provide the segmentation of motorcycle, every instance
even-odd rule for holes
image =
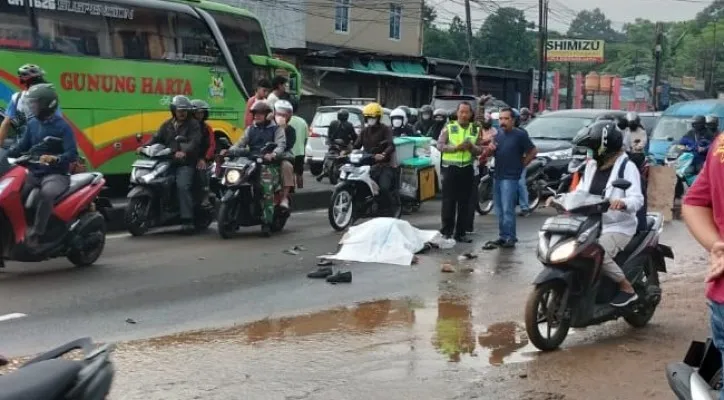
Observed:
[[[345,161],[343,148],[345,144],[343,140],[337,138],[333,143],[329,145],[327,152],[324,157],[322,173],[317,177],[317,181],[321,182],[324,177],[328,177],[331,184],[336,185],[339,180],[340,169],[344,162]]]
[[[544,172],[547,161],[545,158],[535,158],[526,168],[526,186],[528,191],[529,201],[529,209],[532,213],[540,204],[540,202],[544,195],[544,190],[548,185],[546,176]],[[478,202],[475,206],[479,215],[487,215],[493,210],[494,204],[494,172],[495,164],[494,157],[490,157],[485,167],[481,169],[481,177],[477,187],[478,193]]]
[[[129,202],[126,208],[125,221],[128,231],[134,236],[142,236],[151,228],[176,224],[180,223],[180,214],[175,184],[175,176],[172,169],[173,155],[172,149],[161,144],[143,146],[139,154],[143,157],[138,159],[132,164],[131,178],[131,189],[127,195]],[[194,226],[198,231],[207,229],[214,219],[216,197],[210,194],[208,204],[202,204],[203,193],[199,190],[194,190]],[[188,140],[182,136],[178,136],[174,139],[180,143]]]
[[[111,206],[109,199],[98,196],[105,186],[105,179],[101,173],[95,172],[71,175],[68,189],[56,199],[53,212],[48,223],[46,234],[40,238],[39,248],[28,248],[25,243],[28,228],[33,222],[35,211],[40,194],[40,189],[36,187],[28,193],[23,193],[28,173],[27,166],[40,163],[39,158],[42,154],[59,154],[63,139],[48,136],[40,143],[34,146],[24,155],[16,159],[9,159],[6,150],[0,150],[0,224],[3,228],[0,232],[0,268],[4,267],[5,260],[25,262],[37,262],[59,257],[65,257],[76,266],[89,266],[95,263],[103,252],[106,238],[106,222],[104,215]]]
[[[107,398],[110,392],[114,375],[114,368],[110,356],[114,349],[113,345],[108,344],[96,347],[90,338],[83,338],[68,343],[40,355],[25,363],[18,369],[5,375],[0,375],[0,400],[102,400]],[[61,357],[76,350],[83,350],[83,359],[79,360],[66,359]]]
[[[360,150],[353,150],[346,158],[347,162],[341,167],[340,180],[332,194],[330,203],[328,207],[328,218],[331,226],[337,231],[344,231],[358,219],[379,216],[379,196],[380,190],[378,184],[371,178],[371,168],[375,164],[374,155],[366,153]],[[395,190],[393,194],[393,218],[400,218],[402,210],[399,191]]]
[[[677,177],[677,181],[675,189],[675,199],[681,199],[695,180],[697,176],[695,168],[693,164],[694,158],[694,149],[683,145],[675,145],[670,147],[665,159],[665,165],[674,168]],[[705,140],[700,146],[706,147],[710,144]]]
[[[722,373],[722,356],[710,338],[705,342],[692,341],[683,362],[677,362],[669,363],[666,367],[667,382],[679,400],[715,400],[720,398],[720,393],[724,385]]]
[[[266,236],[283,229],[290,215],[289,210],[279,206],[283,194],[279,166],[263,161],[262,156],[272,152],[277,144],[269,143],[262,149],[261,154],[253,154],[245,150],[236,150],[226,158],[222,166],[223,171],[221,184],[224,188],[217,217],[218,232],[222,238],[228,239],[241,227],[261,225],[262,231]]]
[[[602,274],[603,249],[598,243],[602,227],[602,219],[610,204],[608,199],[581,191],[554,198],[553,207],[564,214],[548,218],[540,229],[537,255],[544,267],[534,281],[535,287],[528,298],[525,308],[525,321],[527,334],[532,343],[541,350],[546,351],[557,349],[566,338],[570,327],[579,328],[598,324],[623,317],[626,322],[635,327],[644,327],[653,316],[662,296],[658,273],[666,271],[665,259],[674,257],[671,248],[658,242],[663,228],[663,216],[659,213],[648,213],[646,230],[637,233],[628,244],[615,258],[639,296],[639,300],[621,309],[610,305],[618,290],[618,284]],[[612,183],[613,187],[625,191],[631,186],[631,182],[618,178]],[[541,333],[540,324],[547,324],[547,338]]]
[[[571,187],[575,174],[582,174],[586,164],[585,162],[587,158],[584,154],[583,156],[574,156],[569,163],[567,169],[567,173],[562,174],[556,190],[549,187],[547,189],[550,194],[554,196],[560,194],[566,193],[574,189]]]

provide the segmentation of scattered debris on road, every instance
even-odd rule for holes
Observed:
[[[131,324],[137,324],[137,322],[133,319],[131,318],[127,318],[125,321],[126,323]]]
[[[446,273],[454,273],[455,271],[455,269],[452,264],[448,263],[443,263],[445,264],[442,264],[441,272]]]

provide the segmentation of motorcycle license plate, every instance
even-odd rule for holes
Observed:
[[[140,160],[136,160],[132,165],[132,167],[140,168],[145,169],[150,169],[154,167],[157,163],[157,161],[153,160],[142,159]]]

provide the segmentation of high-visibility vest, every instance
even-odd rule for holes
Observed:
[[[467,139],[474,144],[477,142],[478,135],[477,128],[472,122],[464,129],[457,121],[455,121],[448,124],[446,128],[448,135],[448,145],[453,146],[457,146],[461,144]],[[446,165],[461,166],[471,165],[473,162],[473,157],[470,151],[462,150],[463,151],[447,152],[442,153],[442,164]]]

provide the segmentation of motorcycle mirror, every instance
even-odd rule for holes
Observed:
[[[143,139],[143,135],[141,133],[137,133],[135,136],[136,141],[139,143],[141,143]]]
[[[180,135],[175,137],[175,141],[179,143],[183,143],[188,142],[188,139],[184,136],[183,136]]]
[[[630,188],[632,184],[631,183],[630,181],[623,179],[617,179],[612,182],[612,187],[622,190],[626,190]]]

